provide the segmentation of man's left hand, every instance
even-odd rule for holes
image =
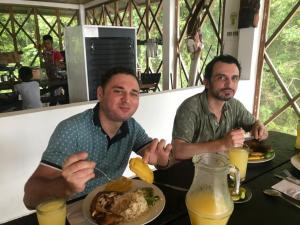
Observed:
[[[167,144],[166,146],[166,141],[163,139],[159,141],[158,139],[153,139],[153,140],[144,150],[143,159],[145,163],[151,164],[156,166],[157,165],[163,167],[164,167],[168,166],[170,151],[171,153],[172,146],[171,144]]]
[[[263,123],[258,120],[253,124],[252,129],[252,131],[251,132],[255,139],[259,140],[260,141],[266,139],[268,136],[268,132],[266,128]]]

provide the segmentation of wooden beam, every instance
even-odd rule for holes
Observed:
[[[16,51],[18,51],[18,47],[16,38],[15,25],[15,20],[13,10],[11,5],[9,8],[9,15],[11,23],[12,35],[13,43],[14,47],[14,51],[18,52]]]
[[[211,22],[211,24],[215,33],[216,36],[218,40],[218,44],[221,44],[221,40],[217,27],[213,17],[212,16],[208,8],[208,16]]]
[[[50,0],[48,2],[38,1],[31,1],[25,0],[27,1],[21,0],[1,0],[1,4],[4,3],[2,4],[20,5],[24,6],[25,5],[30,6],[45,7],[54,8],[71,9],[75,9],[79,10],[79,6],[78,4],[74,4],[58,3],[50,2]]]
[[[11,32],[7,27],[10,21],[10,19],[9,17],[4,25],[0,20],[0,24],[3,28],[0,32],[0,36],[2,36],[3,32],[5,31],[9,32],[7,33],[10,34],[12,37],[12,33]]]
[[[272,114],[272,116],[267,119],[264,123],[266,125],[273,121],[274,120],[280,115],[287,110],[287,108],[293,104],[299,99],[300,99],[300,93],[299,93],[294,97],[292,98],[294,99],[290,99],[292,100],[288,102],[282,107],[278,110]],[[300,117],[299,110],[298,113],[296,111],[296,115],[297,113],[298,117]]]
[[[265,0],[264,3],[263,15],[262,22],[261,34],[259,46],[258,62],[256,76],[255,87],[254,100],[253,113],[254,117],[258,119],[259,115],[260,100],[261,96],[261,91],[262,77],[264,61],[265,43],[266,38],[267,34],[269,18],[270,2],[270,0]]]
[[[36,45],[37,46],[41,44],[41,40],[39,27],[38,18],[38,13],[37,8],[34,8],[34,12],[33,10],[34,15],[35,31],[35,37],[37,42],[35,43]],[[39,57],[39,61],[41,66],[42,65],[41,50],[40,48],[37,48],[38,51],[36,55],[32,61],[31,64],[32,66],[35,61],[37,57],[38,55]]]
[[[120,25],[119,22],[118,17],[119,13],[118,6],[118,1],[115,1],[114,4],[114,15],[115,13],[114,18],[114,25],[116,26]]]
[[[59,45],[60,50],[61,50],[63,49],[62,36],[61,22],[60,17],[60,13],[59,9],[56,9],[57,25],[59,26],[57,27],[58,31]]]
[[[133,26],[133,22],[132,9],[132,0],[130,0],[129,3],[129,26],[132,27]]]
[[[141,25],[142,23],[145,28],[146,31],[147,27],[143,20],[144,16],[141,16],[140,11],[139,13],[139,9],[134,1],[132,1],[132,3],[135,9],[137,14],[140,19],[141,24],[140,22]],[[137,34],[139,34],[139,29],[138,27]],[[144,14],[145,16],[145,11]]]
[[[128,1],[125,7],[124,12],[122,18],[120,18],[121,24],[122,26],[124,23],[124,19],[126,18],[127,12],[127,10],[129,14],[132,14],[128,11],[129,7],[130,1]]]
[[[107,15],[109,19],[111,24],[113,25],[114,23],[114,18],[112,18],[108,9],[106,8],[110,6],[104,5],[104,9],[106,13],[106,15]]]
[[[160,11],[161,11],[162,5],[162,1],[160,1],[157,9],[155,13],[153,13],[153,12],[150,7],[150,12],[153,18],[153,19],[150,25],[150,31],[151,29],[154,24],[155,23],[159,32],[161,37],[163,36],[162,33],[161,29],[157,21],[157,17]]]
[[[176,61],[174,64],[174,73],[172,74],[171,75],[172,82],[171,83],[172,89],[176,89],[177,87],[177,79],[178,67],[180,54],[179,51],[179,44],[180,46],[179,37],[179,22],[178,22],[180,17],[179,12],[180,12],[179,1],[180,0],[176,0],[175,7],[176,11],[175,16],[175,25],[174,23],[175,28],[175,32],[176,36],[173,38],[177,39],[175,41],[176,47],[174,47],[174,55],[177,55],[176,60]],[[167,75],[168,77],[168,74]]]
[[[266,48],[268,48],[271,44],[281,32],[283,29],[296,13],[298,9],[300,6],[300,0],[299,0],[287,16],[281,23],[269,38],[266,43]]]
[[[28,8],[26,17],[25,18],[21,24],[20,24],[16,21],[17,22],[19,27],[17,31],[16,32],[17,35],[20,31],[22,27],[23,29],[23,27],[31,15],[33,10],[34,9],[30,9]]]
[[[73,21],[75,18],[76,16],[77,18],[77,25],[79,20],[78,17],[79,19],[78,11],[75,11],[73,15],[67,24],[67,26],[70,26]]]
[[[181,33],[179,37],[179,44],[180,44],[182,40],[184,35],[185,35],[187,29],[188,23],[191,17],[192,17],[191,15],[193,11],[194,11],[196,7],[196,3],[198,2],[194,1],[191,11],[189,11],[189,15],[187,16],[186,21],[184,25]]]
[[[146,16],[146,40],[148,41],[150,37],[149,32],[150,34],[150,28],[149,24],[150,26],[149,19],[149,14],[150,4],[150,0],[146,0],[146,10],[145,8]],[[147,71],[150,67],[150,60],[147,54],[147,48],[146,51],[146,69]]]
[[[15,36],[16,34],[16,38],[20,30],[21,31],[22,30],[25,35],[26,37],[27,35],[27,37],[34,45],[35,41],[33,39],[27,32],[23,27],[22,25],[21,27],[21,23],[20,25],[15,19],[15,24],[19,26],[18,32],[16,32]]]
[[[267,53],[266,51],[264,55],[266,63],[268,64],[271,71],[281,88],[285,95],[288,99],[290,101],[292,101],[292,98],[293,98],[287,87],[285,86],[284,82],[281,77],[277,70],[276,69]],[[299,114],[299,109],[295,103],[293,102],[292,102],[292,106],[296,113]]]

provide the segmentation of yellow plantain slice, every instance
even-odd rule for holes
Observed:
[[[127,178],[122,176],[123,177],[121,177],[106,184],[104,191],[112,191],[121,192],[125,192],[129,191],[132,187],[132,182],[131,180]]]
[[[130,159],[129,163],[129,167],[131,171],[135,173],[139,178],[148,183],[153,183],[154,177],[153,172],[149,167],[140,157],[138,157]]]

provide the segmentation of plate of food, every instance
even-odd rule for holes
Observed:
[[[299,170],[300,170],[300,153],[297,154],[292,157],[291,158],[291,164],[296,168]]]
[[[245,145],[249,147],[249,152],[248,163],[261,163],[269,161],[274,159],[275,157],[275,152],[272,148],[271,145],[268,145],[264,143],[254,139],[254,140],[245,141]]]
[[[157,217],[162,211],[165,205],[165,197],[161,190],[155,185],[136,179],[128,179],[123,177],[106,184],[98,187],[88,194],[87,197],[83,200],[82,209],[85,219],[92,225],[107,225],[111,224],[126,225],[136,225],[147,224]]]

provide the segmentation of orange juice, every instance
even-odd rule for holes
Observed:
[[[229,154],[228,152],[230,162],[238,168],[240,172],[240,177],[242,182],[245,179],[246,175],[247,166],[248,160],[248,153],[247,149],[246,149],[242,147],[237,147],[229,150]]]
[[[231,214],[233,210],[233,207],[229,207],[225,202],[223,196],[219,196],[215,195],[215,196],[210,192],[200,192],[191,194],[186,200],[186,203],[190,219],[192,225],[226,225]]]
[[[65,225],[66,215],[66,207],[65,200],[63,199],[59,199],[55,200],[49,201],[39,204],[37,207],[37,216],[39,224],[40,225]]]

